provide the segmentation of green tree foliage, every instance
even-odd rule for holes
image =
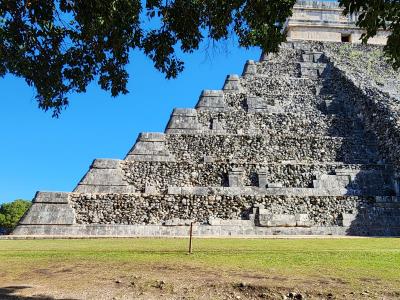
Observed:
[[[112,96],[127,93],[128,74],[126,70],[130,52],[135,49],[144,52],[154,63],[155,68],[164,73],[167,78],[174,78],[183,70],[184,65],[175,52],[180,48],[184,53],[190,53],[198,49],[203,40],[220,41],[236,34],[241,47],[259,46],[263,51],[276,52],[280,43],[285,40],[283,25],[292,12],[295,0],[151,0],[144,1],[137,0],[1,0],[0,5],[0,77],[8,73],[24,78],[29,85],[34,87],[39,108],[52,111],[55,117],[68,105],[68,95],[73,92],[84,93],[89,83],[96,80],[103,90],[110,91]],[[350,0],[342,0],[341,4],[345,7],[347,12],[361,12],[359,25],[369,30],[366,39],[374,34],[379,26],[386,26],[386,21],[394,23],[390,26],[394,31],[386,50],[394,65],[398,66],[400,54],[398,45],[399,29],[398,1],[372,0],[368,1]]]
[[[375,36],[380,28],[390,30],[391,34],[388,39],[387,44],[384,49],[386,56],[395,69],[400,69],[400,0],[340,0],[339,2],[340,6],[344,7],[344,14],[357,14],[358,18],[357,25],[367,31],[362,36],[362,40],[366,43],[368,39]]]
[[[5,203],[0,206],[0,228],[4,228],[8,231],[12,230],[17,224],[20,219],[30,207],[31,206],[31,202],[30,201],[18,199],[10,203]]]

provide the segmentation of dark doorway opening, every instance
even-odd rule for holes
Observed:
[[[342,34],[341,39],[342,42],[346,43],[350,43],[351,41],[351,35],[349,34]]]

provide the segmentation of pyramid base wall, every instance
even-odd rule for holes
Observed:
[[[126,194],[89,194],[85,195],[56,192],[38,192],[31,207],[20,221],[12,234],[16,236],[55,236],[78,237],[103,236],[114,237],[182,237],[188,235],[190,222],[194,223],[194,236],[232,237],[246,237],[279,235],[392,236],[400,236],[399,197],[372,197],[336,196],[304,197],[299,199],[286,196],[219,196],[220,200],[210,203],[215,197],[192,195],[169,195],[167,200],[164,195]],[[145,223],[146,219],[128,219],[137,216],[147,216],[147,222],[156,217],[160,219],[158,224]],[[246,212],[247,219],[240,218]],[[154,211],[155,204],[160,206]],[[269,208],[263,208],[267,203]],[[136,222],[125,224],[121,222]]]
[[[189,230],[190,226],[172,226],[150,225],[98,225],[93,224],[89,225],[19,225],[11,235],[24,236],[60,236],[83,237],[99,236],[110,237],[184,237],[189,235]],[[311,235],[344,236],[348,235],[359,236],[400,236],[400,228],[363,228],[358,231],[349,227],[334,226],[328,227],[311,227],[307,228],[297,227],[262,227],[252,226],[198,225],[193,226],[193,235],[207,237],[259,237],[275,235]]]

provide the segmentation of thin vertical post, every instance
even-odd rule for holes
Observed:
[[[189,236],[190,234],[189,245],[189,254],[192,254],[192,243],[193,227],[193,222],[191,222],[190,225],[190,229]]]

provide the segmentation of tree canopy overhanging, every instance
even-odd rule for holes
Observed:
[[[68,95],[75,92],[83,93],[91,82],[96,80],[102,89],[110,91],[112,96],[127,93],[129,53],[134,49],[140,50],[152,60],[156,69],[165,74],[166,78],[175,78],[185,66],[176,53],[179,48],[185,53],[190,53],[198,49],[202,41],[206,39],[217,41],[226,39],[234,35],[238,37],[239,45],[243,47],[259,46],[265,52],[276,52],[286,36],[282,29],[287,18],[291,16],[295,0],[150,0],[145,1],[135,0],[1,0],[0,5],[0,76],[11,74],[24,78],[29,85],[34,87],[39,108],[52,111],[54,116],[58,116],[63,108],[68,107]],[[384,51],[395,69],[400,67],[400,4],[398,0],[341,0],[339,4],[345,8],[345,13],[360,13],[358,25],[366,30],[363,41],[375,35],[379,27],[393,30]]]

